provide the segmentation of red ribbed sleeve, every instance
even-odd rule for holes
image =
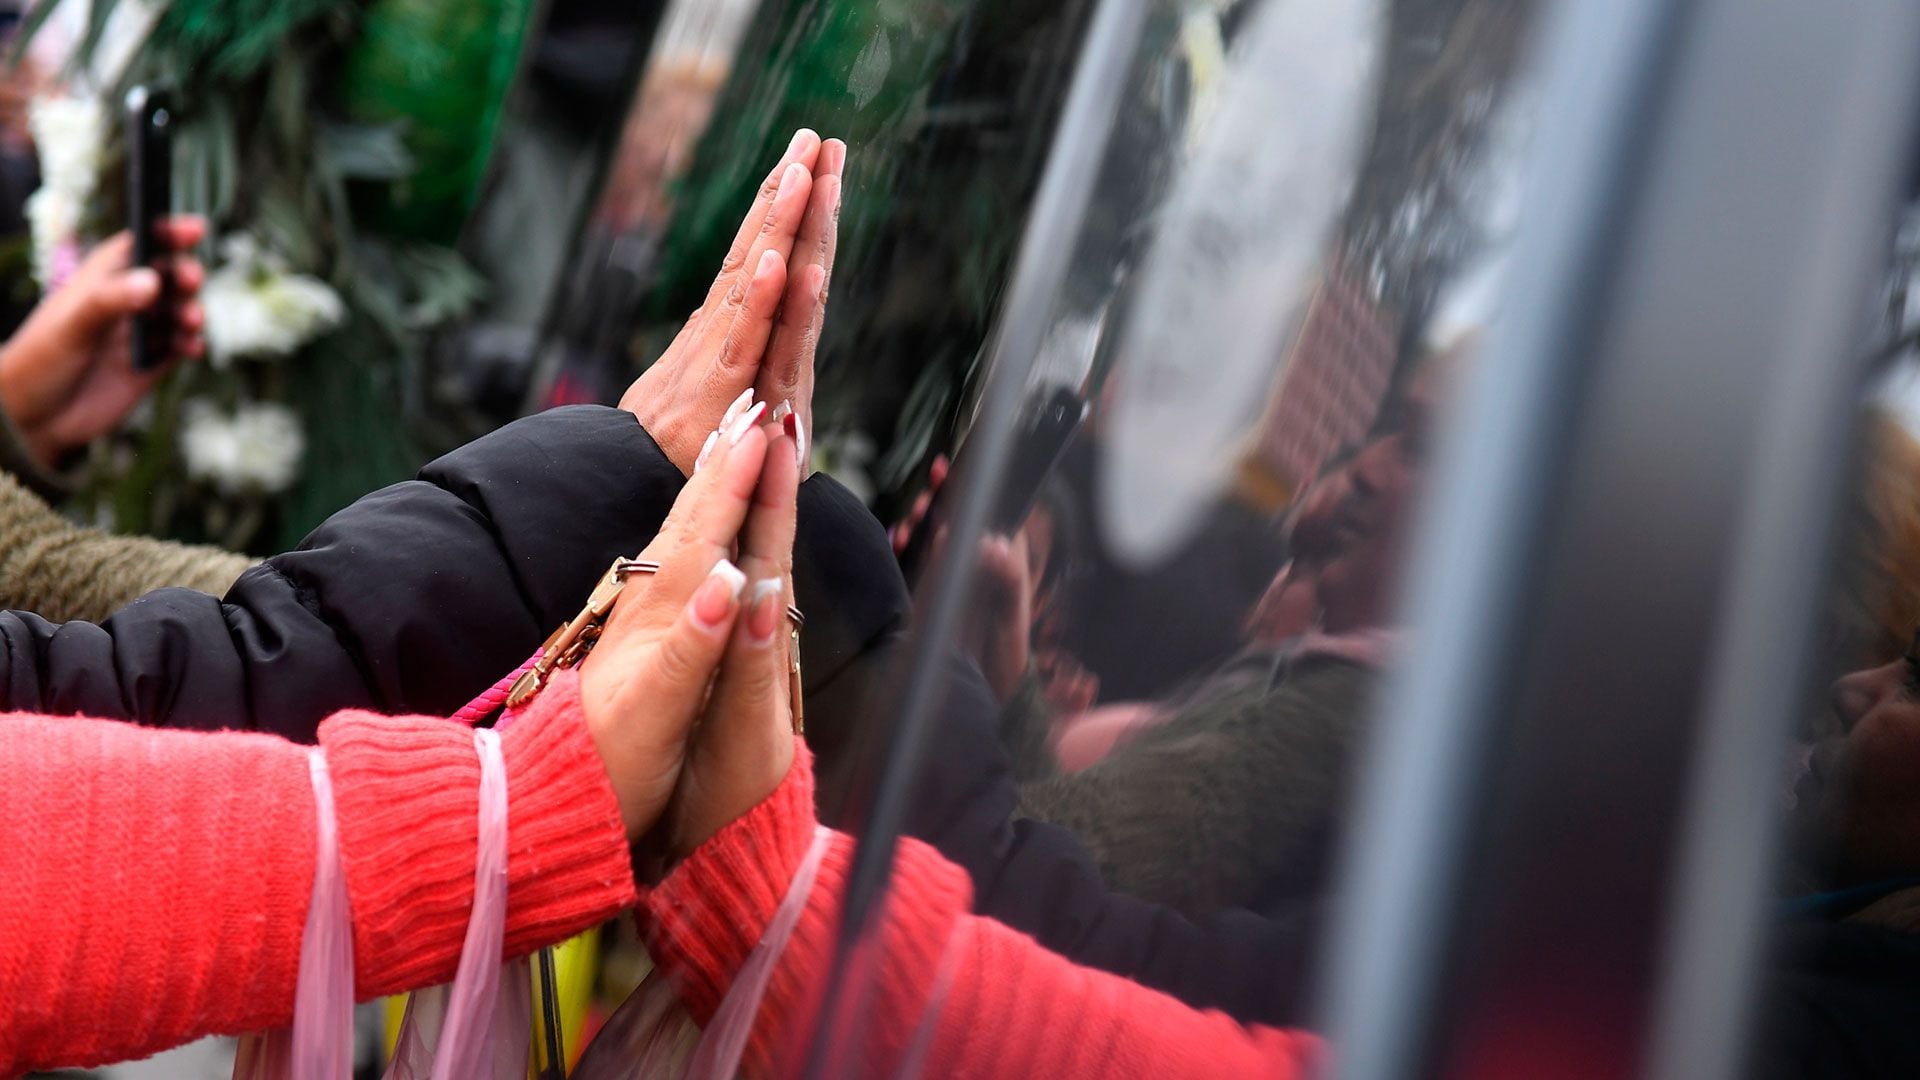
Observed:
[[[972,893],[965,873],[924,844],[907,838],[900,845],[879,938],[878,984],[856,1023],[858,1064],[841,1063],[843,1075],[892,1075],[921,1032],[922,1017],[931,1016],[920,1075],[998,1077],[1061,1076],[1143,1077],[1307,1076],[1320,1055],[1318,1040],[1300,1033],[1242,1026],[1220,1012],[1203,1012],[1114,975],[1075,965],[1003,925],[968,913]],[[768,800],[709,840],[655,889],[642,889],[642,922],[650,948],[697,1020],[708,1020],[783,897],[814,829],[810,756],[802,748],[788,777]],[[753,1077],[796,1071],[802,1058],[799,1041],[815,1024],[852,849],[851,838],[836,833],[806,909],[768,987],[742,1068]],[[937,1006],[928,1007],[944,970],[945,992]]]
[[[314,861],[314,810],[304,748],[264,734],[164,731],[80,718],[0,714],[0,998],[0,1075],[63,1065],[84,1066],[142,1056],[205,1034],[257,1031],[289,1022]],[[470,731],[445,719],[342,713],[322,725],[353,909],[359,996],[450,980],[459,953],[472,891],[479,769]],[[576,684],[562,679],[502,736],[510,794],[509,955],[562,939],[613,915],[634,897],[625,838],[612,791],[579,716]]]

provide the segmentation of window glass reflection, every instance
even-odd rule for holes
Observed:
[[[1920,254],[1912,208],[1896,239],[1880,353],[1889,362],[1870,388],[1859,415],[1860,464],[1849,493],[1841,563],[1828,597],[1822,667],[1830,681],[1786,753],[1781,802],[1789,832],[1770,959],[1763,985],[1764,1012],[1752,1051],[1752,1073],[1763,1076],[1908,1075],[1920,1066],[1920,1038],[1910,1022],[1920,1000],[1920,808],[1920,359],[1914,352],[1915,309],[1911,285]]]
[[[983,499],[993,526],[968,557],[978,564],[965,613],[940,673],[944,690],[903,829],[969,870],[976,911],[1033,936],[1059,954],[1247,1021],[1300,1025],[1329,906],[1331,869],[1378,684],[1413,644],[1398,621],[1399,573],[1446,401],[1494,315],[1531,108],[1520,67],[1537,5],[1513,0],[1407,0],[1310,5],[1250,2],[1153,6],[1050,329],[1026,379],[1011,466]],[[894,442],[888,457],[916,464],[909,486],[933,489],[932,511],[902,499],[895,534],[913,573],[957,564],[941,541],[973,447],[940,433],[924,447]],[[884,709],[858,723],[809,706],[809,737],[820,753],[823,803],[861,805],[872,781],[846,762],[889,737]]]

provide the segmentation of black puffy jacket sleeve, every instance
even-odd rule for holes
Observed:
[[[637,553],[654,536],[685,480],[629,412],[597,406],[573,406],[519,420],[429,464],[417,478],[374,492],[329,518],[298,547],[247,572],[221,600],[180,589],[150,593],[100,624],[50,624],[28,613],[0,613],[0,708],[109,717],[179,728],[252,728],[311,742],[319,721],[341,707],[361,707],[390,712],[451,713],[527,658],[556,625],[575,614],[595,581],[617,555]],[[801,648],[809,690],[835,698],[866,671],[854,661],[903,622],[908,599],[896,576],[846,573],[843,569],[891,561],[885,531],[848,491],[822,475],[801,486],[795,572],[797,600],[809,617]]]

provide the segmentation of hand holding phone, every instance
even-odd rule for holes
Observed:
[[[1007,535],[1019,529],[1030,515],[1044,485],[1090,411],[1086,400],[1069,387],[1057,387],[1044,396],[1031,397],[1026,405],[1007,471],[996,495],[988,528],[992,533]],[[964,452],[954,465],[955,475],[938,487],[899,556],[904,576],[913,583],[931,554],[933,538],[938,528],[944,494],[955,487],[955,477],[963,475],[967,464]]]

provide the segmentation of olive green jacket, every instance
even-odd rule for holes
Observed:
[[[0,610],[29,610],[53,622],[101,621],[133,600],[159,587],[185,587],[221,596],[253,561],[213,547],[192,546],[146,538],[117,536],[71,523],[10,473],[0,472]]]

